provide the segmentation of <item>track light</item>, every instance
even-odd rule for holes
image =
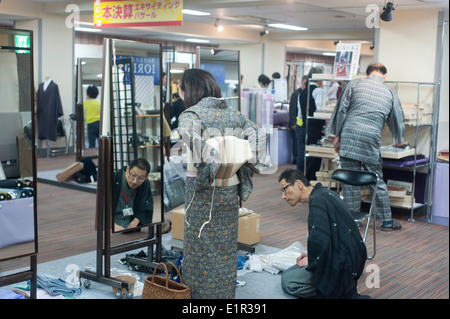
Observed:
[[[219,24],[219,19],[216,19],[215,26],[219,32],[222,32],[224,28],[223,29],[223,25]]]
[[[380,15],[381,20],[385,21],[387,22],[392,20],[393,19],[393,15],[392,11],[394,11],[395,10],[394,5],[392,2],[388,2],[385,8],[384,6],[383,9],[384,10]]]
[[[270,33],[269,32],[269,31],[267,27],[264,27],[264,30],[260,32],[260,35],[263,36]]]

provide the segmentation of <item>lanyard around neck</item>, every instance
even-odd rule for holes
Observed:
[[[124,192],[121,186],[121,189],[126,205],[131,198],[132,197],[136,190],[133,190],[133,191],[129,197],[128,198],[126,197]]]

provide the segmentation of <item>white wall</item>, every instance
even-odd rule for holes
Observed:
[[[271,78],[274,72],[279,72],[282,78],[286,76],[285,72],[286,56],[286,46],[282,43],[274,41],[265,41],[264,50],[264,74]]]
[[[79,44],[75,44],[74,55],[74,64],[76,64],[78,58],[103,58],[103,45],[95,45]]]
[[[387,79],[397,81],[434,82],[436,44],[438,27],[438,10],[396,10],[392,21],[388,22],[380,21],[379,42],[379,51],[378,60],[386,66],[388,70]]]
[[[241,85],[242,88],[246,88],[259,87],[257,79],[262,72],[262,43],[246,45],[221,45],[222,48],[229,49],[239,50],[240,54],[240,67],[243,78]]]
[[[438,34],[440,29],[439,22],[439,10],[435,9],[429,9],[427,10],[401,10],[395,11],[394,18],[391,22],[385,22],[381,21],[379,33],[379,44],[378,61],[384,64],[388,68],[387,80],[394,81],[435,82],[435,72],[436,50],[440,41]],[[446,41],[442,69],[443,67],[443,80],[440,98],[439,119],[439,134],[437,150],[449,148],[448,136],[449,111],[448,94],[448,27],[447,25]],[[426,149],[429,144],[429,133],[425,132],[421,135],[426,135],[426,138],[422,138],[423,143],[418,146],[419,151],[427,155]],[[402,102],[406,99],[411,99],[407,102],[414,102],[416,98],[416,93],[409,96],[401,98]],[[421,96],[425,96],[430,95],[429,100],[433,97],[425,90],[421,91]],[[406,134],[411,138],[415,134]],[[414,141],[409,142],[414,146]],[[448,21],[448,11],[446,16]],[[424,142],[428,139],[427,143]]]

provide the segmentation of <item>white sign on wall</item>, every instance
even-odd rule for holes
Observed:
[[[333,79],[351,80],[353,76],[358,73],[361,47],[361,43],[338,43],[337,46],[336,56],[335,58],[333,70]]]

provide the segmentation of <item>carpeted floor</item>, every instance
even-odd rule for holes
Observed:
[[[374,259],[366,263],[366,270],[359,281],[358,288],[361,293],[369,295],[375,299],[449,299],[449,236],[448,227],[427,222],[420,211],[414,213],[415,221],[410,223],[407,219],[410,211],[393,210],[393,218],[404,226],[400,231],[382,232],[377,224],[377,252]],[[38,202],[38,232],[39,238],[38,271],[44,271],[50,262],[55,262],[78,256],[89,254],[95,255],[96,243],[95,218],[95,194],[38,182],[37,196]],[[305,246],[307,235],[307,225],[308,205],[300,205],[291,207],[281,199],[279,193],[278,174],[285,168],[294,165],[284,165],[274,174],[257,176],[254,180],[254,191],[244,206],[262,215],[260,227],[261,239],[258,246],[284,249],[296,241],[301,241]],[[285,298],[287,296],[272,292],[280,288],[277,281],[270,281],[271,289],[264,289],[267,280],[261,277],[256,281],[242,279],[247,284],[236,291],[245,294],[246,298]],[[73,157],[60,157],[38,160],[39,172],[65,168],[73,163]],[[0,274],[27,266],[27,259],[5,261],[0,263]],[[112,245],[134,240],[146,234],[131,233],[126,235],[112,234]],[[369,254],[373,251],[370,232],[367,244]],[[254,283],[260,286],[247,295],[246,290],[252,287]],[[109,295],[110,286],[105,289],[105,295]],[[164,215],[170,220],[171,211]],[[270,279],[278,278],[262,273]],[[64,267],[60,267],[63,276],[65,271]],[[86,267],[87,263],[83,262],[80,266]],[[258,274],[246,274],[254,277]]]
[[[283,292],[280,283],[281,273],[277,274],[272,274],[263,270],[262,272],[251,272],[238,276],[238,281],[240,281],[242,286],[236,288],[236,299],[293,299],[293,297]],[[38,274],[55,276],[60,278],[69,283],[78,283],[78,278],[75,271],[95,270],[96,266],[96,251],[86,253],[72,256],[40,264],[38,267]],[[111,277],[119,275],[131,275],[137,279],[134,291],[133,299],[141,299],[143,285],[147,276],[151,276],[153,274],[143,272],[131,271],[124,265],[118,262],[128,254],[137,253],[141,250],[139,249],[111,256]],[[75,299],[116,299],[118,298],[114,293],[111,286],[94,281],[90,281],[90,288],[84,286],[85,279],[81,277],[81,294]],[[173,246],[182,248],[182,241],[176,240],[172,240],[170,233],[163,235],[163,246],[168,249]],[[280,250],[280,249],[258,244],[255,247],[255,254],[260,255],[265,255],[274,253]],[[26,281],[13,284],[0,288],[1,289],[9,290],[15,287],[22,287],[26,285]],[[7,275],[18,270],[1,273],[1,275]],[[239,251],[240,255],[245,255],[246,251]]]

